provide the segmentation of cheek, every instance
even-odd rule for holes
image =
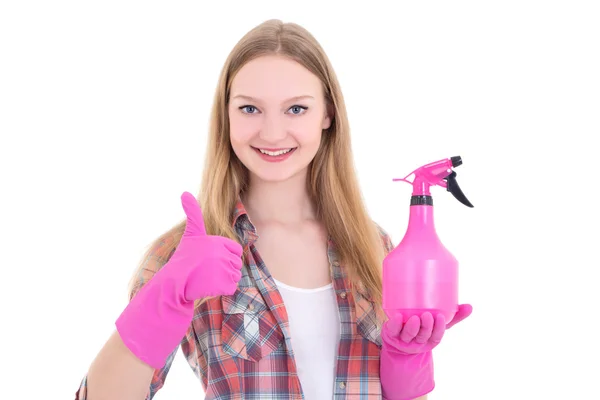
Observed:
[[[292,124],[293,126],[292,130],[295,134],[296,139],[301,143],[309,144],[320,143],[322,132],[322,119],[317,116],[310,115],[312,116],[304,118],[299,118]]]
[[[233,146],[238,145],[247,144],[254,135],[255,135],[259,128],[257,121],[258,119],[249,118],[245,116],[241,116],[234,112],[232,113],[230,110],[229,124],[230,122],[230,139]]]

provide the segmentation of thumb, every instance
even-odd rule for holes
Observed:
[[[192,194],[188,192],[184,192],[181,197],[182,206],[187,216],[186,229],[185,227],[184,236],[201,236],[206,235],[206,232],[202,212],[197,200]]]
[[[472,314],[472,306],[469,304],[462,304],[458,306],[458,309],[455,315],[451,321],[446,325],[446,329],[450,328],[454,325],[460,322]]]

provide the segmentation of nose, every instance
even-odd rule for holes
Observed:
[[[287,134],[285,125],[279,116],[269,116],[271,117],[266,117],[260,131],[259,137],[266,142],[271,143],[276,143],[280,141],[285,138]]]

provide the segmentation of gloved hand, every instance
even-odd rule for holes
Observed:
[[[167,358],[179,344],[186,332],[193,318],[194,312],[194,301],[209,296],[229,295],[234,293],[241,278],[242,256],[242,245],[228,238],[206,234],[202,213],[196,198],[188,192],[184,192],[181,197],[182,205],[187,216],[186,227],[180,242],[170,259],[138,292],[131,300],[115,323],[121,338],[125,344],[140,360],[157,369],[163,367]]]
[[[468,317],[472,312],[472,307],[468,304],[459,305],[457,312],[451,321],[447,324],[442,313],[435,316],[428,312],[423,313],[421,317],[412,316],[405,323],[400,313],[391,316],[382,328],[382,348],[380,358],[380,377],[384,400],[409,400],[417,398],[431,392],[435,387],[433,368],[432,350],[440,343],[446,330]]]

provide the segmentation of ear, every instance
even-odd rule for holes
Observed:
[[[331,125],[332,120],[334,116],[334,114],[333,107],[329,104],[327,104],[326,111],[326,113],[323,120],[322,127],[323,130],[328,129]]]

